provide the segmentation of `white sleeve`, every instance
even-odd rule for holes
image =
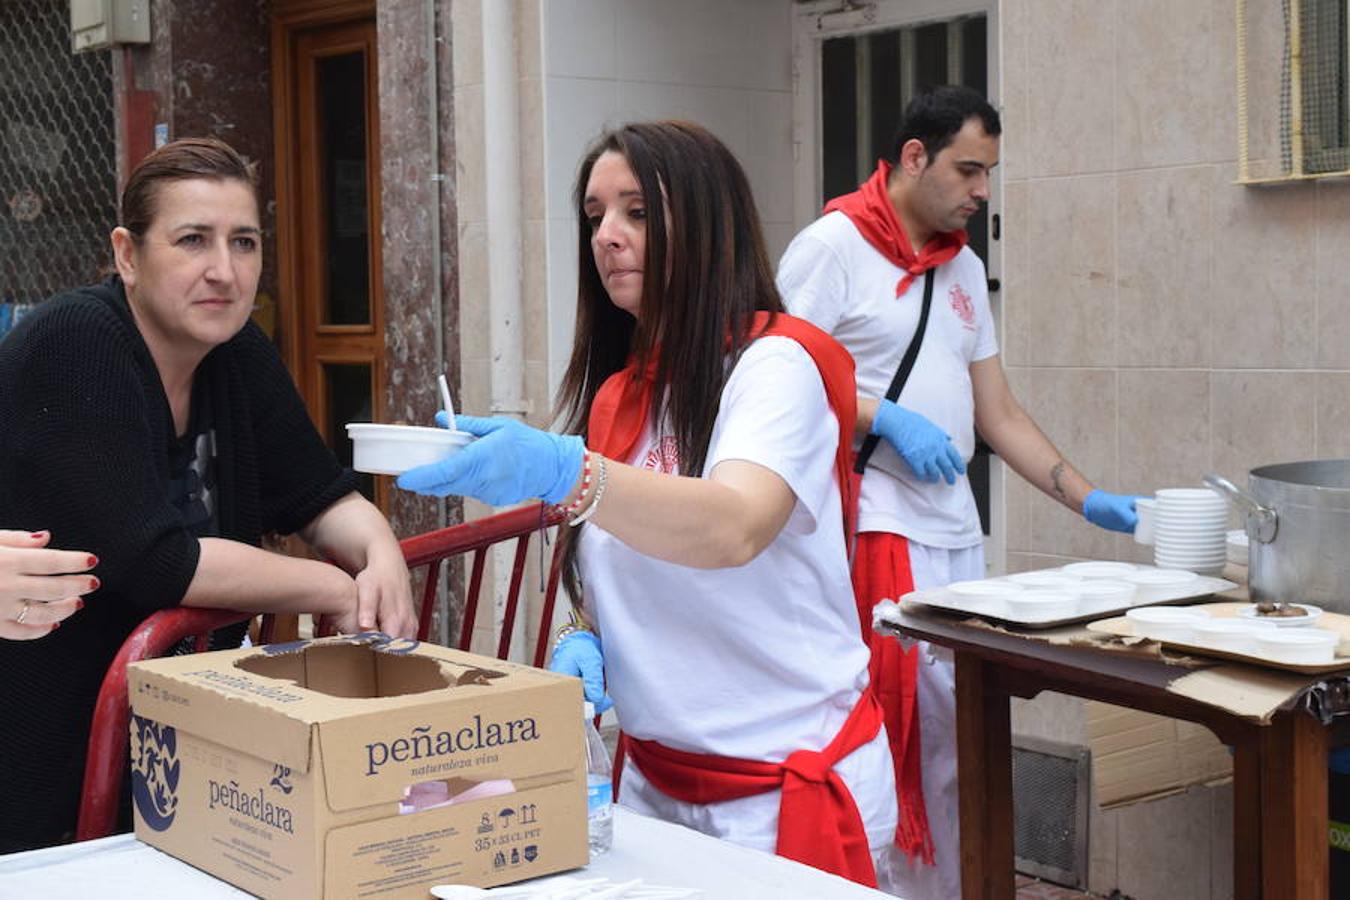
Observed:
[[[833,487],[835,454],[839,435],[838,419],[829,407],[822,378],[811,356],[797,342],[785,337],[765,337],[754,342],[741,356],[724,389],[705,468],[709,473],[720,460],[737,459],[763,466],[783,478],[811,519],[811,529],[819,519]]]
[[[971,361],[975,362],[995,356],[1000,352],[990,304],[985,273],[981,269],[976,287],[974,304],[976,313],[977,331],[976,342]]]
[[[780,261],[776,279],[778,289],[790,314],[805,319],[828,333],[833,333],[844,312],[848,289],[847,271],[833,248],[808,230],[798,233],[790,244]]]

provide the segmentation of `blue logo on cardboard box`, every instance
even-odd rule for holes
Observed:
[[[225,783],[208,780],[208,808],[232,812],[288,834],[293,834],[293,815],[290,809],[268,799],[262,786],[252,790],[243,788],[238,781],[232,779]],[[273,784],[278,780],[274,776]]]
[[[175,728],[133,714],[131,741],[132,794],[136,807],[147,826],[156,831],[164,831],[172,825],[177,807],[177,790],[180,774],[180,763],[176,758],[177,742]]]

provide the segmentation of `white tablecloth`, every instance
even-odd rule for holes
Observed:
[[[616,882],[640,877],[648,883],[703,889],[706,900],[785,900],[789,898],[819,898],[823,900],[877,900],[885,895],[791,861],[714,839],[691,830],[637,814],[619,807],[615,816],[613,849],[572,874],[608,877]],[[145,844],[129,834],[0,857],[0,898],[18,900],[155,900],[168,897],[210,900],[251,896]]]

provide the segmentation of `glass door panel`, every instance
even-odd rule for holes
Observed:
[[[368,194],[368,166],[365,91],[367,61],[363,50],[318,58],[316,65],[316,85],[324,163],[321,201],[326,211],[323,223],[326,247],[326,282],[322,323],[326,325],[367,325],[371,323]]]

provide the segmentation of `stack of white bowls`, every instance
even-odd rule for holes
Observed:
[[[1207,488],[1170,488],[1157,491],[1157,505],[1154,529],[1155,565],[1164,568],[1189,570],[1197,573],[1217,575],[1222,571],[1226,557],[1226,535],[1228,512],[1226,501],[1220,494]]]

